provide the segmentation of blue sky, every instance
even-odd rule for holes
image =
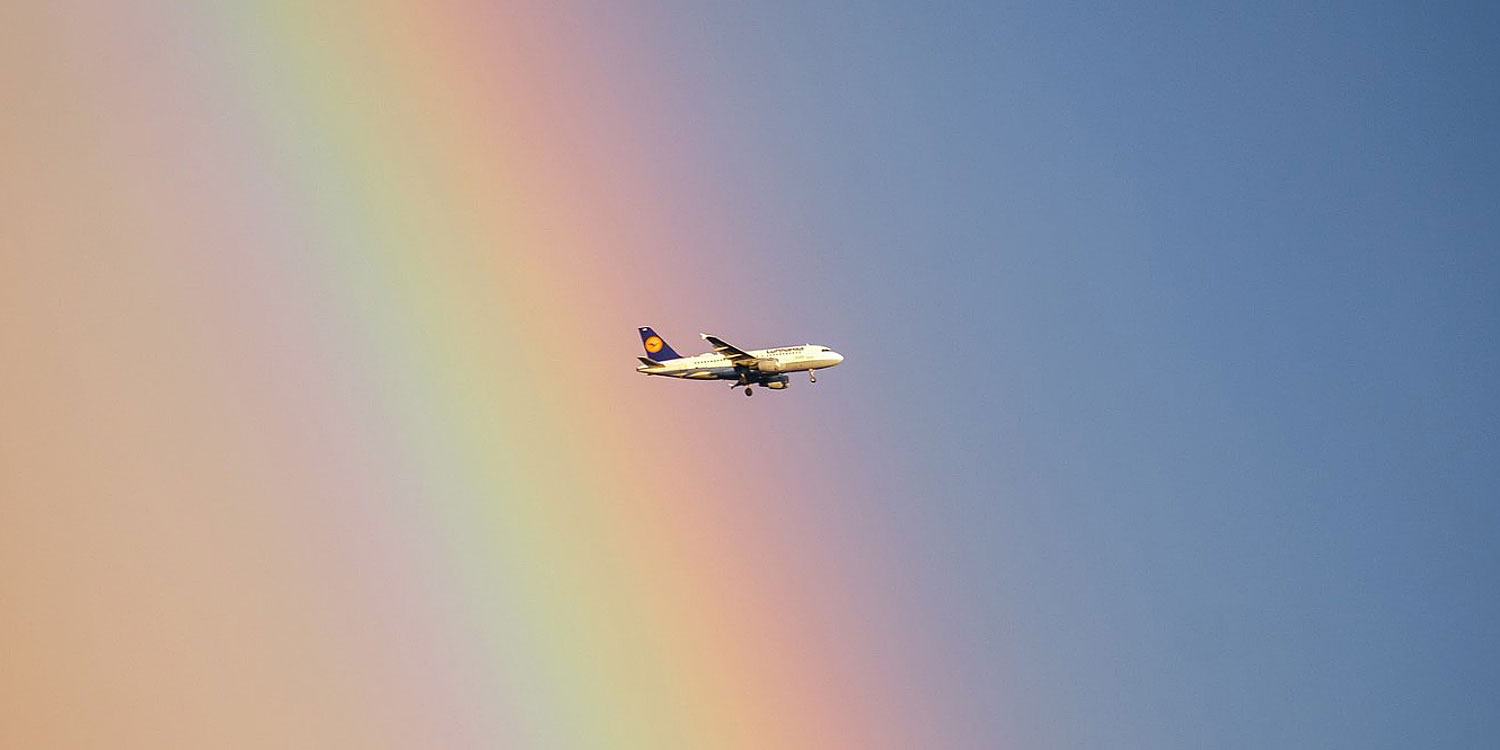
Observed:
[[[702,255],[743,260],[774,283],[775,310],[718,314],[743,329],[832,344],[851,357],[807,408],[856,435],[824,448],[864,467],[885,490],[860,509],[905,530],[889,553],[912,568],[891,590],[921,606],[920,622],[942,655],[926,665],[975,748],[1003,737],[1022,747],[1493,747],[1500,738],[1500,511],[1497,305],[1500,251],[1500,12],[1495,5],[1272,3],[1224,10],[1195,4],[1105,5],[1039,3],[915,5],[760,3],[711,10],[686,2],[634,17],[629,27],[680,85],[665,91],[637,81],[646,100],[698,118],[668,125],[689,166],[675,179],[702,185],[703,204],[682,209],[719,216],[728,236],[703,236]],[[694,304],[714,305],[712,284],[688,293]]]
[[[48,737],[316,737],[359,744],[422,737],[698,745],[779,737],[941,749],[1500,748],[1500,58],[1500,4],[1264,3],[1226,10],[1194,4],[661,2],[464,3],[376,6],[354,16],[281,4],[178,11],[155,4],[14,5],[15,113],[3,149],[14,220],[0,225],[0,342],[1,387],[0,526],[1,648],[0,731]],[[747,399],[723,386],[638,375],[636,325],[651,325],[687,355],[707,330],[747,349],[814,341],[848,356],[820,379]]]

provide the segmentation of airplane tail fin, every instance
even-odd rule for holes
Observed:
[[[671,347],[650,327],[640,327],[639,332],[647,357],[658,362],[682,357]]]

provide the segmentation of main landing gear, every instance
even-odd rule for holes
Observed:
[[[753,388],[750,386],[746,386],[744,390],[745,396],[749,397],[753,396]]]

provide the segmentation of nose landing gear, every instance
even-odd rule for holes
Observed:
[[[811,383],[817,383],[816,378],[814,370],[809,370],[809,379]]]

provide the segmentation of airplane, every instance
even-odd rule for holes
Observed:
[[[639,333],[647,356],[637,358],[642,362],[636,371],[649,375],[698,380],[730,380],[732,388],[743,387],[746,396],[752,396],[755,385],[775,390],[785,389],[789,384],[789,377],[784,373],[808,371],[810,382],[816,382],[815,370],[836,366],[845,359],[842,355],[825,346],[808,344],[747,351],[734,346],[713,335],[702,333],[701,337],[713,347],[713,351],[690,357],[681,356],[649,327],[639,327]]]

